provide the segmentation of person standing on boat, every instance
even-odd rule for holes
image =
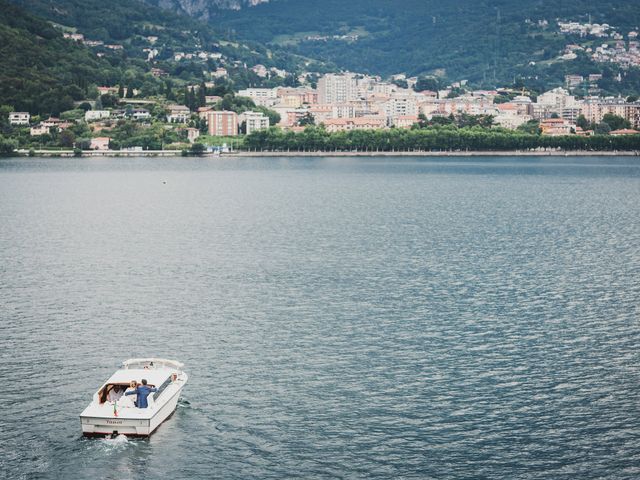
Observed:
[[[129,387],[125,391],[123,395],[119,401],[119,406],[124,407],[132,408],[136,407],[135,400],[127,396],[129,392],[135,393],[137,387],[137,383],[135,380],[131,380]]]
[[[142,378],[142,385],[137,386],[135,390],[125,392],[125,395],[129,395],[136,394],[137,396],[136,406],[139,408],[148,408],[148,403],[147,399],[151,392],[158,392],[157,388],[147,386],[147,380]]]

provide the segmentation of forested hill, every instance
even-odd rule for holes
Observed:
[[[11,105],[18,110],[55,112],[70,106],[75,99],[84,98],[88,86],[92,84],[104,84],[120,77],[120,70],[107,61],[94,56],[85,48],[74,44],[63,38],[62,34],[47,22],[28,14],[23,10],[4,1],[0,0],[0,104]]]
[[[173,12],[148,5],[143,2],[136,0],[10,0],[15,4],[36,15],[64,26],[76,29],[90,39],[112,42],[120,42],[130,39],[135,35],[148,35],[151,30],[165,31],[166,35],[179,39],[181,31],[198,30],[203,40],[213,40],[218,38],[214,28],[205,26],[186,16],[177,15]]]
[[[259,44],[228,41],[222,32],[210,24],[135,0],[0,0],[0,104],[33,113],[58,113],[72,108],[74,103],[97,96],[96,86],[128,85],[146,97],[161,93],[170,83],[175,87],[211,80],[211,72],[222,66],[228,70],[227,80],[236,89],[266,84],[273,86],[284,79],[262,79],[246,67],[259,64],[292,72],[308,61],[277,48],[270,50]],[[176,61],[176,54],[189,57]],[[63,37],[77,34],[76,40]]]
[[[259,63],[292,71],[299,65],[308,61],[291,54],[287,49],[279,48],[268,49],[258,42],[229,42],[226,27],[215,22],[209,23],[138,0],[10,0],[32,14],[55,23],[65,29],[83,34],[87,40],[122,45],[124,55],[128,58],[146,59],[147,54],[142,52],[145,47],[157,48],[156,61],[171,60],[176,52],[191,52],[204,51],[222,53],[227,59],[253,65]],[[149,37],[157,38],[152,45],[148,42]],[[202,67],[193,68],[195,74],[197,69],[202,73]],[[214,62],[209,62],[209,67],[215,67]]]
[[[514,76],[530,74],[529,62],[549,62],[562,51],[568,39],[558,33],[557,19],[588,22],[590,15],[593,22],[608,23],[626,33],[640,26],[640,3],[636,0],[583,0],[576,2],[548,0],[368,0],[273,0],[257,6],[234,11],[220,9],[213,21],[235,30],[238,37],[272,44],[287,45],[290,51],[333,62],[344,68],[355,71],[388,74],[403,72],[410,74],[445,73],[451,79],[512,81]]]

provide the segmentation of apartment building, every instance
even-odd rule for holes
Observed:
[[[243,113],[239,116],[239,120],[240,124],[245,123],[245,130],[247,135],[255,131],[267,129],[269,128],[269,118],[261,112],[248,111]]]
[[[238,136],[238,115],[232,111],[211,111],[206,114],[208,129],[208,134],[212,136]]]
[[[383,117],[360,117],[358,118],[346,118],[330,119],[323,122],[327,132],[333,133],[335,132],[357,130],[367,130],[382,129],[386,127],[386,119]]]
[[[629,121],[633,128],[640,128],[640,102],[628,103],[624,98],[608,98],[604,99],[598,98],[591,98],[584,101],[582,106],[581,113],[586,117],[588,121],[595,123],[600,123],[606,114],[613,114],[621,117]]]
[[[318,82],[318,101],[322,104],[331,104],[346,103],[357,98],[357,82],[354,74],[327,74],[320,78]]]
[[[255,104],[259,106],[270,107],[276,104],[277,100],[277,89],[265,88],[249,88],[238,91],[238,96],[251,98]]]

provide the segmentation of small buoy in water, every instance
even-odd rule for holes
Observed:
[[[166,184],[168,182],[164,181],[163,180],[163,184]]]

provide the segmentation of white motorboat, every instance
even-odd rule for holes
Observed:
[[[177,361],[155,358],[127,359],[123,364],[100,388],[93,396],[93,400],[80,416],[83,434],[87,436],[123,435],[132,436],[149,436],[175,411],[181,392],[189,377],[183,370],[183,364]],[[123,395],[125,389],[129,388],[133,380],[140,386],[144,378],[149,386],[158,391],[147,396],[148,407],[139,409],[134,403],[138,395]]]

